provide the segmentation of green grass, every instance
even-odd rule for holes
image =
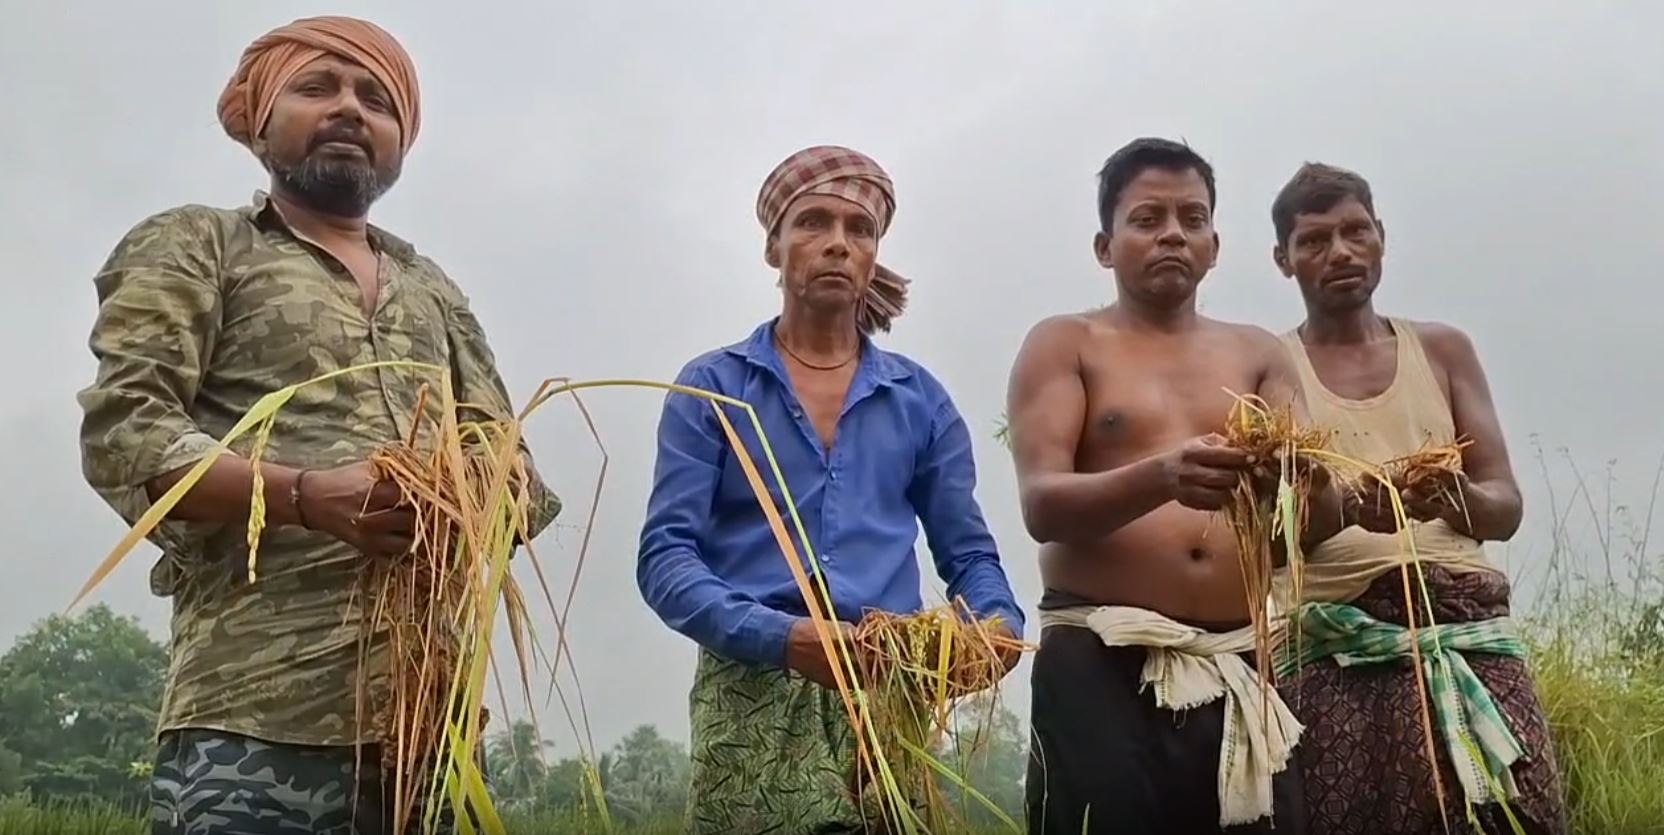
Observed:
[[[1656,619],[1664,598],[1653,595],[1650,602],[1613,589],[1595,590],[1606,583],[1577,578],[1570,583],[1571,592],[1557,591],[1555,605],[1526,619],[1532,646],[1532,668],[1554,737],[1555,751],[1570,803],[1573,833],[1664,833],[1664,636]]]
[[[1552,544],[1537,596],[1526,605],[1516,599],[1516,612],[1524,622],[1532,650],[1531,666],[1552,732],[1556,755],[1569,802],[1572,832],[1593,835],[1664,832],[1664,571],[1650,535],[1664,474],[1664,462],[1655,473],[1645,505],[1633,509],[1613,500],[1613,474],[1594,489],[1565,455],[1573,480],[1570,494],[1559,494],[1540,449],[1537,458],[1550,491],[1542,511],[1551,515]]]
[[[1534,668],[1555,740],[1556,754],[1571,803],[1573,833],[1664,833],[1664,667],[1654,666],[1649,670],[1626,670],[1615,657],[1581,655],[1564,643],[1552,643],[1537,650]]]
[[[0,799],[0,835],[148,835],[149,826],[135,815],[116,809],[57,803],[32,804],[20,798]]]

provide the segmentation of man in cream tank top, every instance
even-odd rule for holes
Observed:
[[[1565,833],[1567,824],[1561,784],[1543,713],[1518,634],[1509,619],[1509,582],[1488,558],[1481,543],[1512,538],[1522,518],[1522,503],[1483,369],[1468,336],[1452,326],[1380,316],[1371,299],[1381,279],[1385,237],[1367,181],[1353,172],[1322,164],[1306,164],[1281,191],[1272,205],[1277,267],[1298,284],[1308,313],[1303,324],[1282,337],[1301,379],[1301,391],[1313,423],[1335,429],[1333,444],[1344,455],[1375,464],[1460,439],[1470,440],[1455,487],[1466,507],[1451,507],[1425,495],[1406,495],[1414,554],[1373,498],[1348,501],[1348,527],[1306,553],[1299,640],[1289,639],[1278,657],[1280,689],[1306,730],[1295,756],[1303,771],[1311,835],[1444,833],[1470,832],[1469,807],[1487,832],[1511,832],[1500,799],[1529,833]],[[1409,582],[1430,707],[1439,779],[1434,781],[1406,614],[1405,576]],[[1278,577],[1279,605],[1290,606],[1286,571]],[[1431,598],[1432,624],[1421,591],[1423,580]]]

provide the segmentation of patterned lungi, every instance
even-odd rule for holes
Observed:
[[[1414,664],[1407,657],[1397,662],[1339,665],[1333,660],[1316,661],[1280,683],[1280,691],[1306,730],[1295,754],[1303,772],[1310,835],[1365,835],[1370,832],[1403,835],[1443,835]],[[1461,651],[1461,658],[1477,677],[1523,754],[1510,768],[1519,794],[1507,804],[1528,833],[1562,835],[1568,827],[1562,786],[1545,717],[1526,660],[1503,652]],[[1478,623],[1508,616],[1509,583],[1497,572],[1453,573],[1439,566],[1422,566],[1436,624]],[[1407,624],[1404,581],[1397,571],[1380,578],[1349,604],[1377,620],[1400,626]],[[1435,749],[1452,833],[1474,833],[1467,820],[1462,785],[1435,726]],[[1475,807],[1483,833],[1513,833],[1501,807],[1491,804]],[[1410,587],[1420,626],[1427,619],[1420,584],[1412,572]]]
[[[784,669],[729,660],[702,650],[690,696],[691,718],[689,805],[684,831],[693,835],[772,833],[799,835],[865,832],[853,788],[857,784],[856,741],[840,694]]]

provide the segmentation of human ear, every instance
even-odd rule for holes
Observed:
[[[778,252],[779,236],[772,233],[765,239],[765,246],[764,259],[766,264],[772,268],[779,269],[781,265],[781,259]]]
[[[1098,264],[1107,269],[1114,269],[1113,257],[1110,248],[1111,235],[1100,230],[1094,237],[1093,248]]]

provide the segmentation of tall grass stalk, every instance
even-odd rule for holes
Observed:
[[[1664,568],[1652,551],[1651,528],[1659,497],[1664,461],[1654,472],[1645,507],[1636,510],[1613,499],[1616,481],[1610,468],[1598,489],[1592,486],[1568,454],[1560,452],[1572,476],[1572,490],[1564,495],[1555,489],[1547,458],[1539,448],[1536,457],[1546,484],[1550,525],[1549,556],[1538,579],[1537,592],[1520,614],[1532,648],[1531,665],[1550,726],[1575,833],[1664,833]]]

